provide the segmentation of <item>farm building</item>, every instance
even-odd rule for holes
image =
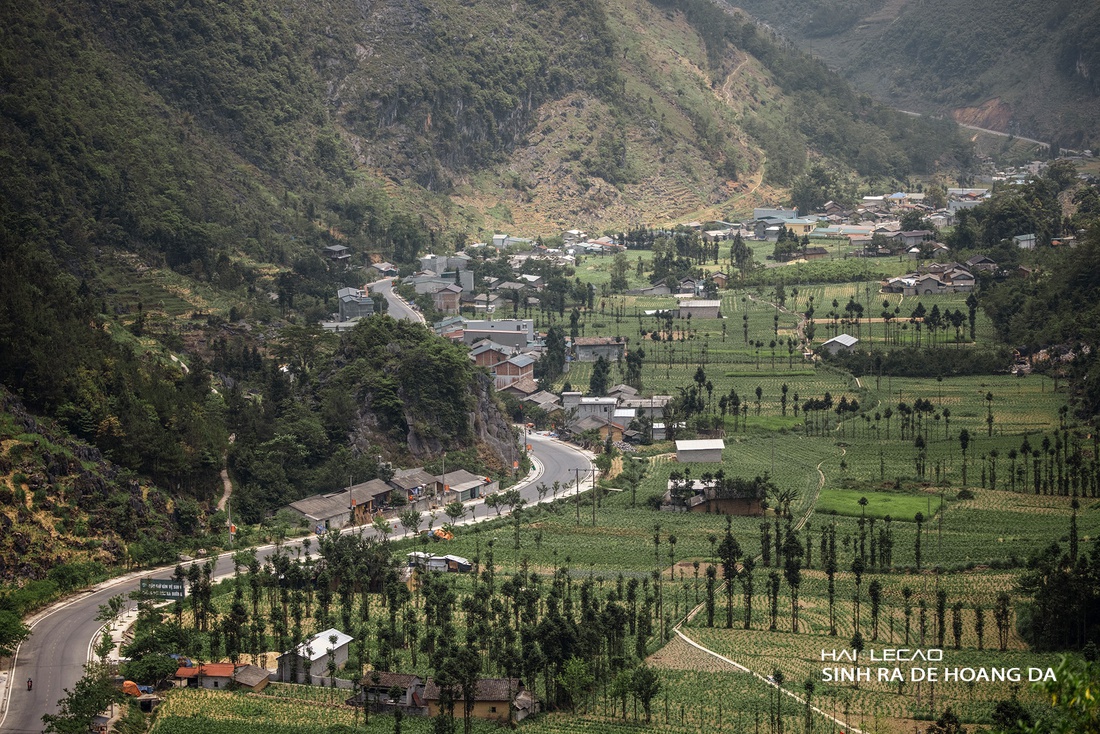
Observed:
[[[499,483],[487,477],[473,474],[465,470],[460,469],[435,478],[435,494],[446,502],[457,500],[464,502],[498,491]]]
[[[237,666],[232,677],[233,682],[239,687],[256,692],[262,691],[269,684],[271,675],[269,671],[263,668],[253,665],[248,664]]]
[[[724,449],[724,439],[703,439],[701,440],[676,440],[677,461],[683,463],[702,463],[707,462],[718,463],[722,462],[722,453]]]
[[[362,707],[365,699],[374,702],[384,703],[388,706],[403,708],[408,715],[427,715],[427,710],[423,702],[424,682],[416,675],[379,671],[374,671],[360,679],[361,691],[344,702],[351,706]],[[391,693],[396,688],[401,694],[396,698],[391,698]]]
[[[538,703],[531,694],[527,692],[521,679],[480,679],[477,684],[473,709],[471,713],[473,717],[507,723],[511,711],[512,721],[518,721],[539,710]],[[429,680],[424,690],[424,700],[428,706],[430,716],[435,716],[439,714],[441,693],[440,688],[433,680]],[[462,701],[462,690],[460,685],[455,692],[456,700]]]
[[[296,648],[279,656],[277,679],[284,682],[306,683],[317,677],[328,676],[330,656],[338,669],[347,661],[352,637],[331,627],[307,639]]]
[[[678,317],[685,318],[689,316],[694,319],[710,319],[719,318],[721,301],[717,300],[684,300],[679,303],[678,310]]]
[[[821,345],[823,349],[834,355],[841,351],[850,351],[853,346],[860,341],[856,337],[846,334],[841,334],[828,340]]]
[[[600,355],[609,361],[614,361],[622,358],[626,342],[626,338],[595,336],[591,337],[578,337],[572,340],[576,360],[583,362],[595,362]]]
[[[409,568],[422,568],[429,571],[450,572],[466,572],[472,568],[471,562],[466,558],[455,555],[438,556],[430,553],[416,551],[407,554]]]
[[[314,528],[320,531],[338,530],[350,524],[358,525],[370,522],[370,515],[387,501],[392,488],[380,479],[373,479],[346,489],[322,495],[316,495],[291,503],[287,506],[289,510],[307,519]]]
[[[234,675],[234,665],[230,663],[211,663],[192,667],[179,667],[175,675],[176,687],[216,689],[224,689],[228,686]]]
[[[661,510],[668,511],[692,512],[747,516],[763,514],[764,488],[758,483],[720,479],[707,480],[683,480],[669,479],[666,492],[662,499]]]

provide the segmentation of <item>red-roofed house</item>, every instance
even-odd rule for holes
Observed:
[[[181,667],[177,669],[175,676],[176,686],[193,688],[200,687],[210,689],[223,689],[228,686],[235,672],[235,666],[231,663],[210,663],[192,667]]]

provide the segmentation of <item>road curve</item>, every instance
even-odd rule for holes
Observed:
[[[66,688],[71,690],[82,674],[90,653],[90,643],[103,624],[95,620],[99,606],[115,595],[126,594],[137,589],[141,578],[166,577],[173,572],[173,565],[116,578],[59,602],[26,621],[33,633],[18,649],[7,672],[9,684],[0,705],[0,732],[15,734],[37,734],[42,731],[42,714],[57,712],[57,701],[64,697]],[[581,476],[582,490],[591,487],[592,466],[591,455],[572,446],[538,434],[527,435],[535,471],[517,486],[529,505],[539,501],[537,487],[541,482],[551,486],[555,480],[564,485]],[[481,502],[467,504],[473,512],[461,524],[487,520],[497,515]],[[233,573],[231,553],[225,553],[217,557],[215,576],[227,576]],[[261,562],[274,551],[275,545],[255,549]],[[394,521],[392,537],[399,537],[405,533],[399,522]],[[348,529],[373,536],[373,527]],[[29,677],[35,681],[33,691],[27,691],[24,683]],[[293,547],[302,541],[298,539],[283,544],[284,548]]]
[[[419,312],[411,308],[409,304],[394,292],[393,287],[394,279],[388,278],[370,284],[368,289],[375,293],[382,295],[388,302],[386,314],[395,319],[402,319],[425,324],[424,316]]]

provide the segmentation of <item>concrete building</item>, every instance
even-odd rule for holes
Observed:
[[[604,421],[611,421],[619,401],[613,397],[584,397],[578,392],[564,392],[562,396],[562,408],[568,415],[572,410],[572,422],[578,422],[589,416],[593,416]]]
[[[623,355],[627,340],[625,337],[605,337],[595,336],[593,337],[578,337],[572,340],[572,345],[577,361],[588,362],[595,362],[600,356],[609,361],[618,361]]]
[[[470,345],[474,344],[484,339],[489,339],[497,343],[516,348],[523,348],[534,341],[534,321],[529,319],[501,319],[499,320],[473,320],[467,321],[463,335],[463,343]]]
[[[678,317],[685,318],[689,316],[694,319],[715,319],[720,317],[721,300],[704,300],[688,299],[680,302],[678,308]]]
[[[675,442],[678,463],[720,463],[722,459],[722,454],[724,447],[724,439],[705,439],[701,440],[679,440]]]
[[[446,474],[434,477],[436,494],[444,504],[456,500],[464,502],[499,491],[499,482],[487,477],[473,474],[468,471],[461,469]]]
[[[329,667],[330,659],[339,668],[347,661],[352,637],[333,628],[314,634],[293,650],[278,656],[278,665],[277,680],[284,682],[309,683],[317,678],[329,676],[330,671]]]

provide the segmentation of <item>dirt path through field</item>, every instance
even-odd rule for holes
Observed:
[[[220,474],[223,485],[223,494],[217,504],[218,511],[224,511],[229,500],[232,494],[232,484],[227,471],[227,454],[223,456],[223,467]],[[235,441],[235,434],[229,436],[229,442],[232,443]]]
[[[692,619],[706,606],[704,601],[691,610],[673,629],[678,638],[697,650],[707,654],[727,664],[737,671],[747,673],[781,691],[788,696],[804,706],[806,701],[792,692],[778,685],[769,677],[764,676],[731,659],[727,658],[689,638],[682,630],[683,624]],[[826,460],[824,459],[815,466],[819,478],[818,485],[806,511],[794,525],[795,530],[801,529],[810,518],[826,479],[822,466]],[[811,706],[814,711],[852,734],[863,734],[863,732],[849,723],[836,718],[822,710]],[[840,446],[840,457],[846,456],[846,449]],[[758,555],[753,560],[758,560],[762,556]]]

